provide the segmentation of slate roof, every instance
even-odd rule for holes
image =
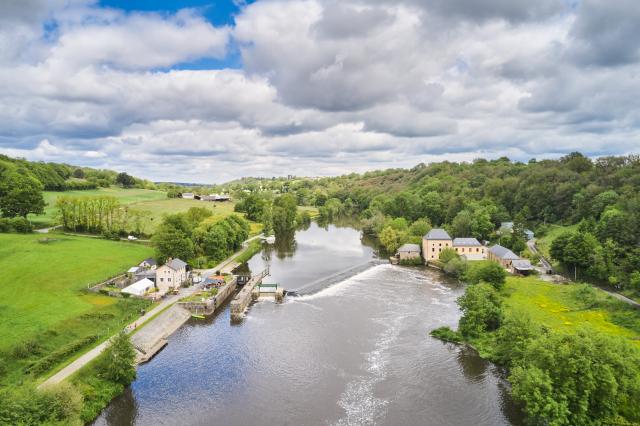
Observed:
[[[166,266],[176,271],[183,268],[187,266],[187,263],[181,260],[176,258],[177,259],[172,259],[166,263]]]
[[[398,249],[398,252],[420,252],[420,246],[417,244],[411,244],[407,243],[409,244],[405,244]]]
[[[459,246],[482,246],[482,244],[475,238],[455,238],[453,241],[453,245],[454,247]]]
[[[141,262],[141,266],[144,263],[149,264],[147,265],[151,266],[157,265],[157,262],[152,258],[147,258]]]
[[[510,250],[502,246],[498,245],[494,245],[489,249],[493,254],[502,259],[511,260],[519,259],[519,256],[518,256]]]
[[[435,240],[451,240],[451,238],[447,232],[443,229],[438,228],[434,228],[429,231],[423,238],[424,239]]]
[[[130,273],[134,273],[138,272],[139,268],[139,266],[136,266],[129,268],[127,272]]]
[[[516,269],[521,271],[526,270],[532,270],[533,268],[529,260],[523,259],[512,260],[512,266]]]

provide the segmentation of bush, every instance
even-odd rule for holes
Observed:
[[[597,303],[597,293],[595,289],[590,285],[586,284],[576,285],[572,292],[574,299],[582,305],[583,309],[589,309],[594,307]]]
[[[459,343],[463,341],[463,338],[461,334],[453,330],[446,326],[432,330],[430,333],[431,337],[437,338],[443,341],[453,343]]]
[[[32,339],[32,340],[25,341],[18,344],[13,350],[13,356],[17,359],[24,359],[32,355],[36,355],[42,352],[42,347],[38,341]]]
[[[6,218],[0,218],[0,233],[18,232],[19,233],[29,233],[33,231],[33,226],[26,218],[18,216],[20,217]]]
[[[469,282],[473,284],[484,282],[491,284],[496,290],[500,290],[503,288],[506,281],[506,273],[504,269],[500,264],[493,262],[487,262],[476,268],[470,269],[470,270],[466,277]]]
[[[459,279],[463,277],[467,273],[468,269],[468,262],[463,259],[459,258],[455,258],[447,262],[443,269],[447,274],[455,277]]]
[[[423,264],[422,258],[418,257],[417,258],[403,259],[399,260],[399,264],[405,266],[419,266]]]
[[[60,424],[69,425],[80,425],[79,416],[82,405],[82,397],[71,385],[63,383],[41,391],[29,386],[16,387],[0,389],[0,424],[17,425]]]
[[[48,371],[65,359],[86,346],[96,341],[100,337],[97,335],[90,335],[77,340],[59,348],[48,355],[31,364],[26,370],[29,373],[35,376],[38,376]]]
[[[455,250],[451,248],[445,248],[440,252],[439,256],[439,260],[445,263],[445,264],[450,261],[459,257]]]
[[[487,331],[495,331],[500,325],[503,317],[501,302],[500,298],[495,288],[489,284],[482,283],[477,285],[468,286],[464,295],[458,298],[457,302],[463,314],[459,322],[459,331],[463,336],[470,337],[478,337]]]

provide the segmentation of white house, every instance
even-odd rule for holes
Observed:
[[[182,193],[181,196],[184,199],[194,199],[195,196],[194,193]]]
[[[186,263],[179,259],[169,259],[166,264],[161,266],[156,269],[156,285],[160,294],[164,294],[172,290],[179,288],[187,279]]]
[[[154,283],[150,280],[145,278],[121,290],[122,293],[126,293],[137,296],[142,296],[154,288]]]

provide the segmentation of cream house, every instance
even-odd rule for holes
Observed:
[[[399,260],[405,260],[416,259],[420,258],[420,246],[417,244],[405,244],[399,248],[397,254]]]
[[[186,263],[179,259],[170,259],[164,264],[156,269],[156,278],[155,282],[160,294],[164,294],[172,290],[179,288],[187,279]]]
[[[476,238],[455,238],[452,245],[454,249],[459,256],[462,256],[468,260],[482,260],[486,258],[486,252],[487,248],[480,243]]]
[[[436,228],[429,231],[423,238],[422,242],[423,256],[425,261],[438,260],[441,251],[446,248],[451,248],[453,243],[451,238],[447,232],[443,229]]]

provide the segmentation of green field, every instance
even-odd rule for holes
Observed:
[[[600,332],[629,339],[640,346],[640,312],[616,300],[597,288],[593,289],[597,295],[597,303],[592,307],[586,307],[575,298],[575,291],[580,288],[578,284],[557,284],[545,282],[533,276],[530,277],[508,277],[505,292],[509,295],[505,300],[506,310],[515,309],[528,312],[534,322],[562,332],[573,332],[579,327],[589,327]]]
[[[129,207],[150,212],[149,218],[144,228],[145,234],[152,234],[155,229],[162,221],[162,217],[166,214],[170,214],[186,212],[190,208],[194,207],[205,208],[212,212],[213,216],[207,220],[217,221],[226,217],[233,213],[235,203],[223,202],[217,203],[186,199],[176,198],[171,199],[165,198],[160,200],[131,203]]]
[[[143,189],[126,189],[118,187],[112,187],[108,188],[101,188],[94,190],[60,191],[46,191],[43,193],[44,199],[47,204],[45,208],[44,215],[29,215],[29,218],[33,223],[36,228],[43,227],[52,226],[56,224],[55,216],[57,211],[55,204],[58,197],[63,196],[111,196],[115,197],[123,204],[131,204],[141,202],[166,199],[166,193],[162,191],[149,190]]]
[[[88,294],[82,291],[90,284],[97,283],[121,273],[141,260],[152,255],[153,251],[150,247],[132,243],[115,242],[100,239],[54,235],[48,236],[54,240],[47,243],[39,242],[43,235],[28,235],[0,234],[0,291],[0,351],[11,367],[9,377],[0,380],[10,382],[21,381],[28,367],[60,349],[80,342],[92,336],[95,342],[104,339],[137,315],[141,307],[148,306],[149,302],[132,299],[118,299],[96,294]],[[16,356],[16,348],[28,348],[27,356]],[[70,354],[56,361],[54,367],[75,354]],[[78,350],[85,349],[95,343],[90,341]]]

